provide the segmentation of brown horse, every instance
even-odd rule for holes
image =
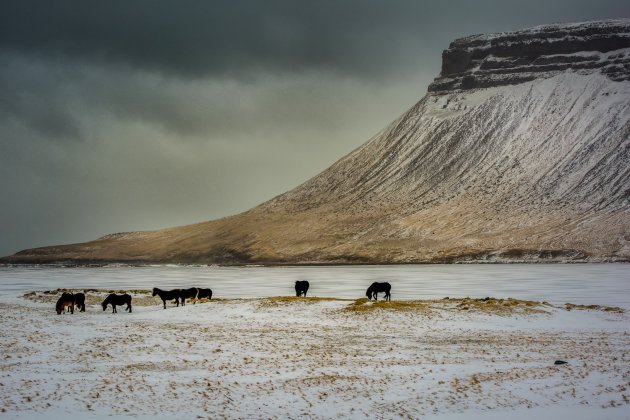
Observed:
[[[61,314],[65,312],[66,308],[70,308],[70,311],[73,315],[74,311],[75,300],[73,294],[64,292],[58,300],[56,304],[56,310],[57,314]]]
[[[295,286],[296,296],[298,297],[302,296],[306,297],[309,286],[310,286],[308,281],[304,280],[305,281],[297,281],[295,282]]]
[[[75,305],[80,312],[85,312],[85,297],[84,293],[76,293],[72,295],[74,299]]]
[[[185,303],[186,299],[192,300],[194,305],[194,302],[196,298],[198,293],[198,289],[196,288],[189,288],[187,289],[181,289],[179,295],[180,302],[182,306],[185,306]]]
[[[163,306],[166,310],[166,300],[170,301],[172,300],[176,302],[177,306],[179,306],[180,293],[180,289],[175,289],[167,291],[157,288],[153,288],[152,296],[158,295],[163,302]]]
[[[196,301],[207,300],[211,300],[212,298],[212,290],[209,288],[197,288],[197,292],[196,296],[192,300],[194,305]]]
[[[390,293],[391,289],[391,285],[387,282],[375,282],[366,290],[366,295],[371,301],[372,297],[377,301],[377,294],[383,292],[385,293],[384,299],[387,301],[391,300],[391,295]]]
[[[111,293],[102,303],[103,311],[105,311],[109,303],[113,309],[112,313],[117,313],[116,305],[122,305],[126,304],[127,306],[126,310],[131,313],[132,311],[131,301],[132,297],[128,294],[118,295]]]

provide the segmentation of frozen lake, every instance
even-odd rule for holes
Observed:
[[[4,300],[21,294],[26,291],[65,288],[149,289],[154,288],[211,287],[216,298],[249,297],[263,297],[294,294],[293,286],[294,280],[308,280],[311,285],[308,296],[351,298],[363,297],[366,288],[374,281],[387,281],[392,283],[392,299],[415,299],[451,297],[509,297],[563,303],[595,304],[630,308],[630,264],[506,264],[494,265],[425,265],[282,267],[196,267],[174,266],[77,268],[0,267],[0,296]]]

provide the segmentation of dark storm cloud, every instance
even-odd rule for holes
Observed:
[[[390,76],[410,64],[417,64],[425,45],[440,42],[442,47],[452,34],[465,35],[483,21],[486,31],[514,29],[519,26],[546,23],[559,17],[565,20],[619,16],[620,11],[630,12],[630,7],[618,1],[508,1],[488,0],[415,1],[333,0],[307,1],[284,0],[196,1],[75,1],[22,0],[2,3],[0,10],[0,49],[57,57],[125,63],[131,66],[154,69],[184,76],[215,74],[237,75],[257,70],[291,72],[322,70],[355,75]]]
[[[195,76],[211,74],[239,74],[254,69],[270,71],[295,71],[319,69],[351,73],[381,73],[396,66],[393,59],[402,53],[410,37],[424,30],[412,22],[422,7],[416,2],[403,2],[392,8],[387,2],[359,1],[346,2],[330,1],[305,2],[289,1],[227,1],[223,2],[193,1],[44,1],[4,2],[0,14],[0,48],[48,56],[126,63],[131,66],[154,69],[184,76]],[[400,6],[407,8],[411,13],[399,14]]]
[[[0,61],[2,65],[0,69],[0,123],[9,120],[16,120],[47,136],[54,138],[75,138],[79,135],[79,131],[77,118],[69,108],[62,104],[51,106],[55,99],[68,96],[69,92],[60,89],[64,78],[57,74],[51,74],[47,65],[44,69],[41,63],[36,63],[32,60],[10,54],[0,54]]]

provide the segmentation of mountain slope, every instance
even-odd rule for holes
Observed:
[[[89,243],[26,250],[5,258],[4,262],[100,261],[210,263],[390,263],[471,260],[630,260],[630,19],[544,26],[521,31],[469,37],[454,41],[443,54],[442,74],[429,86],[429,92],[411,109],[355,151],[306,183],[242,214],[224,219],[157,231],[114,234]]]

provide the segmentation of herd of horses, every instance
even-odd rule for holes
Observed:
[[[166,309],[166,301],[175,301],[178,307],[180,305],[185,306],[186,299],[191,300],[195,304],[197,300],[212,299],[212,290],[208,288],[199,288],[177,289],[167,291],[157,288],[153,288],[152,296],[159,296],[163,303],[164,309]]]
[[[182,289],[162,290],[158,288],[153,288],[152,297],[158,296],[162,300],[164,309],[166,309],[166,302],[171,301],[175,302],[177,306],[184,306],[187,299],[194,304],[198,301],[212,298],[212,290],[208,288],[194,288]],[[58,300],[56,304],[56,311],[58,315],[70,311],[73,315],[75,307],[81,312],[85,312],[85,295],[82,293],[70,293],[64,292]],[[117,306],[127,305],[125,310],[132,313],[131,295],[110,293],[101,304],[104,312],[110,304],[112,307],[112,313],[117,313]],[[378,293],[384,293],[384,299],[387,301],[391,300],[391,285],[387,282],[373,282],[366,291],[366,296],[370,299],[377,300]],[[310,285],[308,281],[295,281],[295,290],[297,298],[301,296],[306,297]]]

